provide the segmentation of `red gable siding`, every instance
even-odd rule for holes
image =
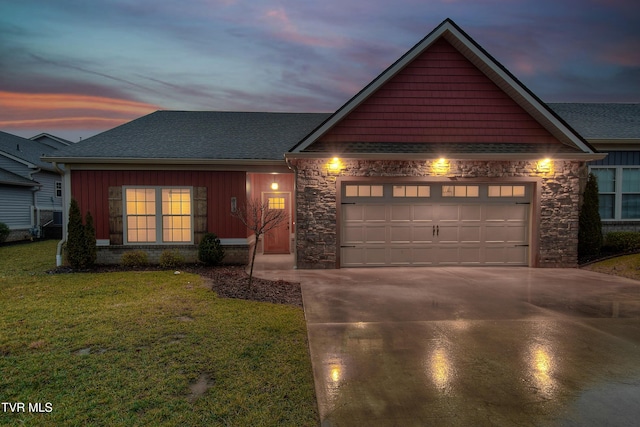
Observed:
[[[366,100],[319,140],[330,142],[395,142],[448,143],[558,143],[555,138],[448,42],[441,38]]]
[[[108,187],[113,186],[135,185],[140,186],[144,185],[153,186],[182,186],[207,187],[208,214],[207,218],[208,230],[215,233],[221,238],[242,238],[247,237],[247,231],[240,221],[230,216],[231,197],[237,197],[238,206],[246,202],[246,174],[241,172],[187,171],[162,171],[154,170],[132,171],[111,171],[71,170],[71,189],[72,195],[77,201],[84,216],[88,210],[94,218],[97,239],[109,239],[109,222]]]

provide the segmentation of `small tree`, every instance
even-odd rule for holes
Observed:
[[[10,228],[4,223],[0,222],[0,243],[2,243],[6,240],[10,233]]]
[[[603,240],[601,220],[599,212],[598,186],[596,176],[590,172],[584,192],[582,205],[579,216],[578,252],[580,260],[585,260],[597,256],[602,248]]]
[[[255,243],[250,263],[250,269],[248,285],[249,292],[251,291],[253,271],[257,249],[257,245],[260,238],[266,233],[289,221],[289,214],[283,209],[270,209],[268,201],[262,202],[258,199],[248,200],[245,205],[237,208],[235,212],[231,212],[232,216],[238,218],[248,229],[254,233],[255,237]]]
[[[85,238],[87,251],[86,252],[85,267],[93,267],[97,260],[96,234],[93,219],[91,214],[88,211],[85,218]]]
[[[85,268],[86,263],[86,256],[87,250],[85,232],[85,228],[82,222],[82,215],[78,204],[76,200],[72,199],[70,203],[68,228],[67,251],[67,259],[72,268],[77,269]]]

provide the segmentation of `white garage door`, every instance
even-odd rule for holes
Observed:
[[[489,265],[528,265],[529,238],[530,189],[524,185],[450,185],[446,184],[410,185],[387,184],[373,185],[345,184],[343,188],[341,226],[341,267],[370,266]]]

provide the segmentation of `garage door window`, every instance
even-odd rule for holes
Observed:
[[[442,185],[442,197],[479,197],[479,186],[475,185]]]
[[[393,198],[411,197],[415,197],[426,198],[430,197],[430,186],[422,185],[393,185]]]
[[[383,185],[346,185],[345,190],[345,195],[348,197],[383,197]]]
[[[488,197],[525,197],[525,186],[521,185],[489,185],[488,188]]]

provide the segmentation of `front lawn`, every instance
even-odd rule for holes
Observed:
[[[54,267],[56,241],[0,247],[0,401],[0,425],[155,425],[310,426],[318,424],[311,367],[308,355],[305,323],[302,310],[298,307],[220,298],[203,284],[200,276],[169,271],[57,274],[45,272]]]
[[[625,255],[612,258],[597,262],[584,267],[582,268],[589,270],[602,273],[625,277],[633,279],[640,280],[640,254],[633,254],[629,255]]]

